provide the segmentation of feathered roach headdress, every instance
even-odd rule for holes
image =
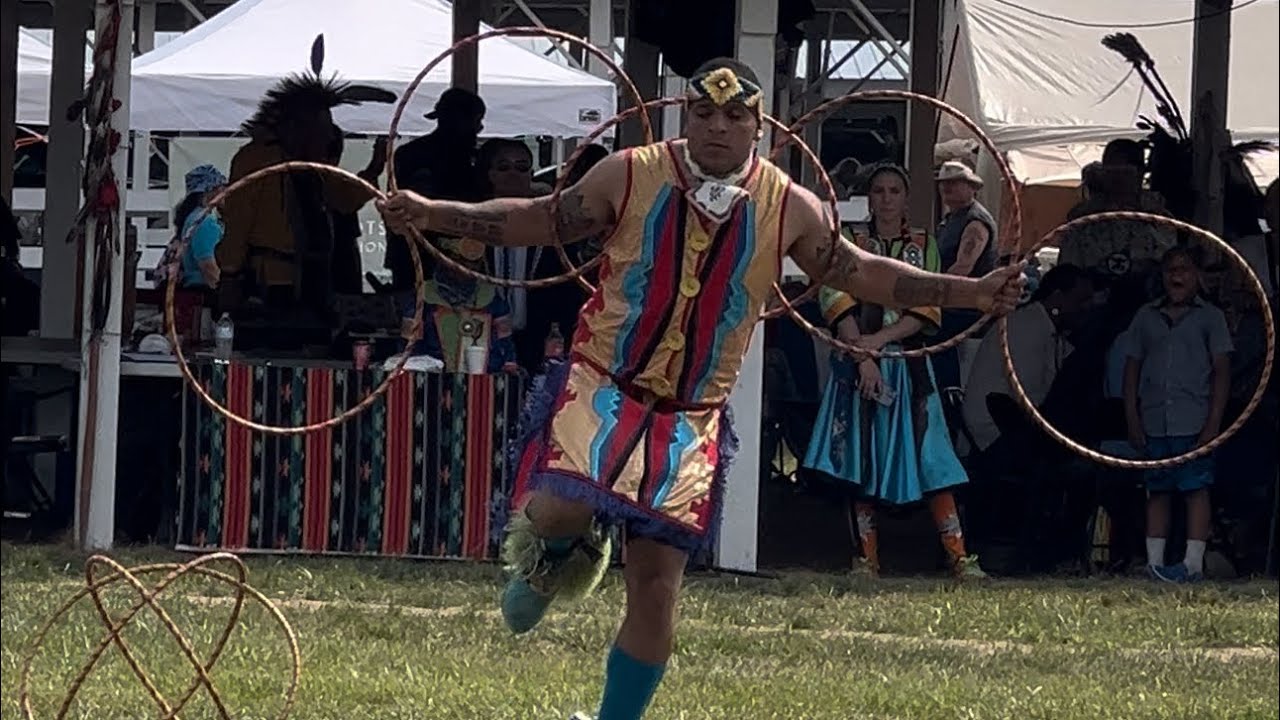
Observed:
[[[394,103],[397,98],[393,93],[371,86],[345,83],[339,80],[336,74],[326,79],[321,76],[324,58],[324,38],[322,33],[316,37],[311,49],[310,72],[290,75],[268,91],[260,102],[254,115],[242,124],[242,130],[253,137],[264,132],[274,132],[284,118],[291,113],[319,112],[343,105],[356,105],[367,102]]]

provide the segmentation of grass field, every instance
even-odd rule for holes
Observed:
[[[1068,580],[1002,581],[959,587],[940,579],[891,579],[872,584],[836,576],[797,574],[774,580],[694,575],[687,584],[677,650],[650,719],[730,718],[804,720],[1008,718],[1103,720],[1276,718],[1278,710],[1277,586],[1272,580],[1177,589],[1132,580]],[[494,610],[499,578],[496,567],[383,561],[259,557],[248,559],[251,583],[277,602],[299,634],[304,666],[294,717],[299,720],[380,719],[565,719],[574,709],[595,710],[604,655],[618,620],[622,594],[616,573],[588,603],[558,611],[530,636],[517,640],[504,631]],[[3,609],[0,716],[16,719],[20,665],[34,631],[82,583],[84,558],[62,548],[3,545],[0,561],[0,595]],[[275,718],[289,673],[286,647],[265,611],[250,607],[212,675],[235,718]],[[86,601],[51,636],[33,665],[37,717],[52,717],[65,687],[102,636],[100,620]],[[107,720],[158,717],[158,712],[112,647],[72,707],[69,717]],[[230,612],[225,592],[206,580],[186,580],[166,591],[165,607],[204,655]],[[192,677],[179,649],[145,611],[125,635],[168,698],[177,698]],[[126,565],[188,558],[150,549],[126,549],[113,555]],[[181,715],[188,720],[218,717],[203,693]],[[133,600],[122,588],[107,594],[114,613]]]

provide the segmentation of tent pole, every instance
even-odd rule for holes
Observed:
[[[138,0],[136,44],[136,52],[140,55],[149,52],[155,48],[156,18],[157,9],[156,4],[157,0]]]

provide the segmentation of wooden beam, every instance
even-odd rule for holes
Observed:
[[[13,170],[15,159],[16,125],[16,95],[19,30],[17,8],[17,0],[0,0],[0,195],[11,204],[13,184]]]
[[[934,147],[936,142],[937,112],[921,103],[911,103],[907,110],[907,168],[909,176],[916,180],[917,190],[911,194],[909,216],[913,225],[932,230],[935,218],[934,207],[936,194],[933,190]],[[934,0],[912,0],[912,20],[910,88],[913,92],[935,97],[939,94],[941,14],[939,4]]]
[[[453,37],[455,42],[478,32],[487,4],[486,0],[458,0],[452,5]],[[472,44],[459,50],[453,57],[451,63],[451,85],[478,93],[478,44]]]
[[[1223,232],[1224,216],[1222,153],[1231,142],[1227,128],[1227,101],[1231,34],[1232,0],[1197,0],[1193,40],[1191,127],[1193,155],[1193,180],[1196,185],[1196,224],[1219,235]]]

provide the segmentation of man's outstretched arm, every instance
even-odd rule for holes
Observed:
[[[409,191],[401,191],[378,204],[388,229],[401,234],[410,223],[422,231],[470,238],[494,245],[511,247],[548,245],[579,240],[598,234],[616,223],[616,209],[621,203],[626,184],[627,164],[625,156],[616,153],[599,162],[576,184],[562,193],[553,218],[551,198],[502,198],[476,203],[429,199]]]
[[[981,280],[928,272],[903,262],[866,252],[842,237],[833,242],[830,219],[820,201],[809,191],[793,186],[791,199],[796,210],[787,221],[789,228],[788,236],[794,239],[789,249],[790,255],[805,273],[817,281],[848,293],[857,299],[892,308],[927,306],[975,309],[1003,314],[1012,309],[1021,294],[1020,268],[1000,268]]]

